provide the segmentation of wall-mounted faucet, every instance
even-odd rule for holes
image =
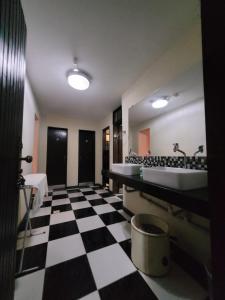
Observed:
[[[173,146],[174,146],[173,151],[175,152],[179,152],[183,154],[184,156],[184,167],[187,168],[187,157],[185,152],[179,149],[179,144],[178,143],[174,143]]]
[[[201,145],[197,148],[199,149],[195,152],[194,152],[193,156],[195,157],[198,153],[203,153],[204,151],[204,147],[205,146]]]

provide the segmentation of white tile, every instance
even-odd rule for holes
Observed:
[[[121,202],[122,201],[119,197],[114,196],[105,198],[103,199],[105,200],[109,203]]]
[[[100,194],[108,192],[104,189],[99,189],[94,191],[98,194]]]
[[[102,227],[106,226],[105,225],[102,220],[101,220],[99,216],[90,216],[85,218],[77,219],[77,221],[76,221],[80,232],[83,232],[96,229]]]
[[[114,211],[116,210],[109,204],[104,204],[102,205],[93,206],[93,208],[96,212],[98,214],[102,214]]]
[[[27,236],[27,237],[25,241],[25,247],[29,247],[44,243],[48,242],[49,230],[49,226],[44,226],[46,227],[41,227],[33,229],[32,230],[32,236]],[[17,239],[17,249],[21,249],[23,244],[23,239],[21,238],[22,239]],[[23,237],[24,233],[24,231],[22,232],[20,232],[19,237]],[[27,235],[31,232],[28,229]]]
[[[129,221],[131,220],[131,216],[130,216],[122,209],[117,211],[125,218]]]
[[[51,214],[51,207],[41,207],[43,208],[34,209],[36,210],[31,210],[30,215],[31,218],[42,216],[49,215]]]
[[[52,202],[52,206],[54,206],[66,204],[70,204],[70,200],[68,198],[64,198],[64,199],[53,200]]]
[[[88,201],[89,200],[101,199],[101,197],[97,194],[92,194],[90,195],[85,195],[85,197]]]
[[[125,276],[135,271],[136,269],[128,257],[122,249],[118,244],[115,244],[89,253],[88,254],[88,258],[97,287],[99,289]]]
[[[84,208],[91,207],[90,203],[87,201],[83,201],[79,202],[71,203],[73,210],[81,209]]]
[[[83,192],[89,192],[94,190],[91,188],[80,188],[80,191]]]
[[[150,277],[146,275],[141,272],[139,272],[149,286],[152,290],[155,295],[160,299],[169,300],[173,299],[174,300],[188,299],[193,300],[201,300],[206,299],[207,292],[192,278],[180,268],[180,267],[173,263],[172,267],[170,271],[166,276],[157,278]]]
[[[26,300],[30,299],[35,300],[42,300],[42,296],[44,280],[45,271],[44,270],[40,270],[35,272],[16,279],[15,283],[15,287],[14,300]]]
[[[132,238],[131,237],[131,228],[130,224],[126,221],[118,223],[117,223],[107,226],[109,230],[112,234],[118,243],[119,242]]]
[[[53,191],[53,195],[60,195],[67,194],[67,191],[66,190],[62,190],[60,191]]]
[[[78,197],[80,197],[84,195],[80,192],[75,192],[73,193],[69,193],[68,196],[69,194],[69,198]]]
[[[95,292],[91,293],[84,297],[80,298],[80,300],[100,300],[100,297],[98,292],[96,290]]]
[[[63,212],[54,214],[51,214],[50,219],[50,223],[51,225],[65,222],[75,220],[75,216],[73,212],[74,211],[67,211]]]
[[[85,251],[84,246],[80,234],[74,234],[76,235],[72,235],[62,238],[51,241],[48,243],[47,254],[46,263],[46,267],[48,267],[59,263],[79,256],[85,254]]]

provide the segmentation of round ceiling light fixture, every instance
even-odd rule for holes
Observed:
[[[73,69],[68,71],[67,74],[67,80],[69,85],[73,88],[79,90],[84,90],[88,89],[90,85],[91,77],[84,71],[78,68],[77,62],[77,58],[75,58],[74,61],[74,67]]]
[[[158,99],[156,99],[156,100],[152,102],[152,107],[155,109],[159,109],[164,107],[167,106],[168,102],[168,97],[162,97]]]

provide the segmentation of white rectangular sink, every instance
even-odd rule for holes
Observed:
[[[207,185],[207,171],[181,168],[165,167],[151,167],[147,168],[143,168],[143,180],[158,184],[164,186],[180,190],[189,190],[206,187]]]
[[[112,172],[119,173],[125,175],[136,175],[140,173],[140,168],[143,166],[139,164],[123,163],[114,163],[116,164],[112,164]]]

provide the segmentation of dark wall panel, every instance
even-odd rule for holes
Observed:
[[[24,82],[25,66],[25,51],[26,27],[20,1],[16,0],[2,0],[0,3],[0,168],[1,172],[0,187],[0,299],[8,300],[13,299],[14,283],[15,259],[16,236],[17,226],[18,202],[18,191],[17,186],[18,172],[20,167],[19,160],[21,148],[22,125],[23,109]]]

